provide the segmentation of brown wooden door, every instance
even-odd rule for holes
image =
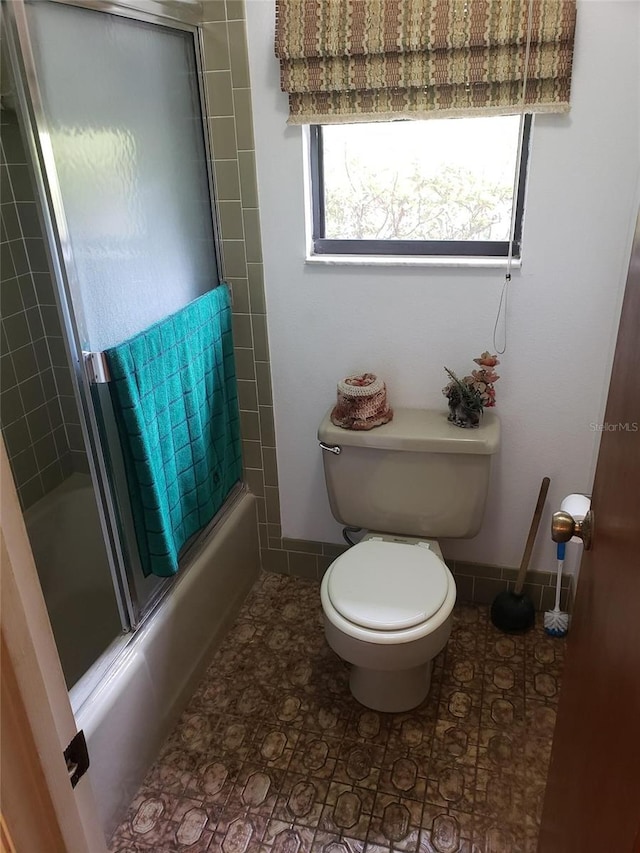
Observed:
[[[570,633],[538,850],[542,853],[628,853],[638,850],[640,822],[640,216],[636,231],[614,361],[592,499],[595,523],[593,549],[584,553]]]

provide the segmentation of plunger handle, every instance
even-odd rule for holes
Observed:
[[[550,477],[545,477],[542,481],[530,529],[518,574],[514,591],[516,595],[521,595],[523,588],[527,571],[545,503],[550,483]]]

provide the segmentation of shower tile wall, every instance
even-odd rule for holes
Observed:
[[[246,482],[258,499],[259,526],[265,566],[270,562],[269,536],[280,543],[280,521],[273,413],[265,303],[249,75],[243,2],[236,0],[206,0],[203,4],[203,25],[209,133],[213,151],[217,201],[222,233],[222,246],[226,277],[232,289],[235,350],[238,379]],[[284,553],[278,549],[277,558]]]
[[[203,0],[203,20],[209,131],[214,157],[214,168],[226,274],[233,291],[234,326],[246,481],[258,499],[259,528],[263,569],[274,572],[318,579],[344,547],[329,543],[283,538],[281,529],[275,437],[259,216],[244,3],[240,0]],[[514,586],[516,569],[466,563],[451,563],[451,568],[456,578],[460,599],[483,604],[490,603],[498,590]],[[531,572],[526,590],[539,610],[553,607],[555,573]]]
[[[4,108],[0,114],[1,159],[0,164],[1,237],[0,282],[0,315],[2,319],[0,334],[0,423],[22,507],[26,509],[58,485],[76,469],[84,470],[86,461],[50,272],[37,210],[31,176],[15,113]]]

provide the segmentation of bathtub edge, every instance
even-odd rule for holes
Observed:
[[[249,492],[242,496],[200,553],[187,574],[158,607],[152,617],[126,649],[122,659],[92,696],[77,712],[77,725],[85,730],[92,764],[89,773],[107,839],[124,816],[129,805],[160,748],[188,701],[236,616],[260,569],[256,500]]]

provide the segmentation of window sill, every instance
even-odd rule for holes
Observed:
[[[305,264],[314,265],[337,266],[382,267],[455,268],[506,269],[508,264],[507,258],[478,257],[420,256],[384,256],[362,255],[327,255],[312,254],[305,257]],[[521,268],[521,258],[514,258],[511,263],[511,268],[515,270]]]

